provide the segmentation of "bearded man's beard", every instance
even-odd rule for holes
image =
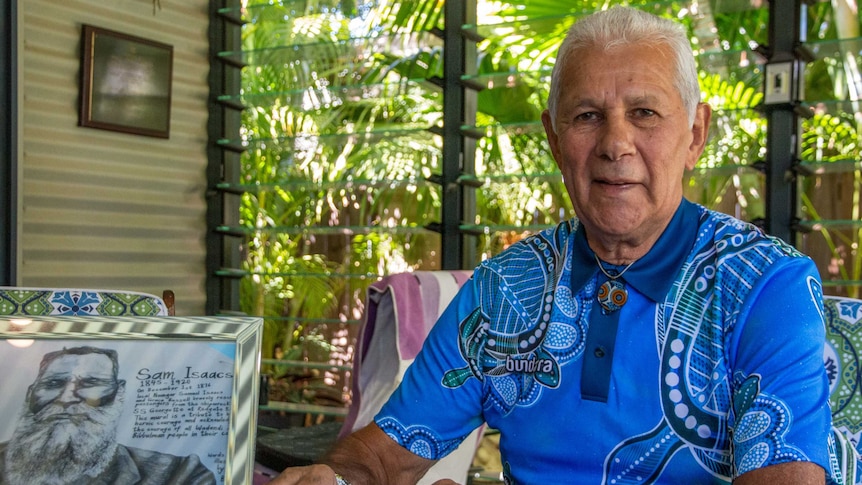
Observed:
[[[83,402],[66,407],[50,404],[33,415],[26,406],[12,438],[8,443],[5,457],[6,481],[9,485],[30,484],[60,485],[70,483],[86,483],[85,476],[94,477],[103,471],[113,457],[116,446],[116,429],[122,410],[122,400],[118,399],[99,407],[93,407]]]

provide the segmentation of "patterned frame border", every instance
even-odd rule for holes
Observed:
[[[109,340],[155,341],[160,340],[199,342],[235,342],[234,367],[224,481],[225,485],[244,485],[252,482],[254,464],[256,421],[259,393],[259,360],[263,323],[262,319],[253,317],[174,317],[127,316],[115,317],[93,316],[40,316],[16,317],[0,317],[0,339]]]

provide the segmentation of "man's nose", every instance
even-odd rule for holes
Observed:
[[[606,117],[599,131],[596,145],[597,155],[603,159],[611,161],[616,161],[635,152],[635,146],[633,138],[634,133],[633,128],[624,115],[620,114],[609,114]]]
[[[65,384],[56,400],[62,403],[77,403],[82,401],[81,397],[77,393],[77,381],[71,380]]]

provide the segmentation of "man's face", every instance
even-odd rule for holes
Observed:
[[[6,484],[45,483],[87,483],[86,475],[96,475],[112,459],[116,445],[116,431],[123,409],[124,381],[114,379],[111,359],[102,353],[79,355],[65,354],[49,363],[42,374],[31,386],[26,403],[6,452]]]
[[[710,114],[709,106],[700,104],[692,127],[680,95],[674,84],[673,53],[667,46],[625,45],[606,50],[592,49],[577,51],[578,56],[568,61],[560,79],[561,87],[557,116],[557,131],[553,130],[548,112],[543,113],[543,121],[553,155],[562,173],[577,215],[584,225],[591,243],[597,242],[607,249],[622,246],[648,249],[657,239],[673,215],[682,197],[682,178],[685,170],[693,168],[704,147]]]
[[[75,404],[83,403],[95,408],[113,402],[117,394],[119,383],[114,377],[111,359],[103,354],[94,353],[81,355],[64,355],[51,362],[40,377],[33,384],[30,395],[29,406],[32,413],[37,414],[48,405],[55,405],[65,408]]]

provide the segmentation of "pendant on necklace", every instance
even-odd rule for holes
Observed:
[[[597,293],[597,301],[601,304],[604,314],[609,314],[621,308],[627,301],[628,294],[623,283],[615,279],[610,279],[600,286]]]

